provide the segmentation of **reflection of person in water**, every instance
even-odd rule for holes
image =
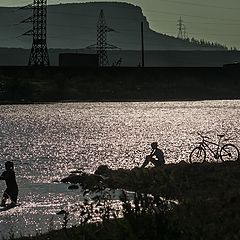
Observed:
[[[7,187],[3,194],[3,197],[1,202],[1,206],[5,206],[6,204],[7,199],[11,198],[10,199],[11,201],[11,205],[16,205],[17,201],[18,191],[18,187],[16,181],[13,162],[7,161],[5,164],[5,170],[0,177],[0,180],[4,180],[6,181],[6,185]]]
[[[153,142],[152,144],[151,142],[152,151],[150,155],[146,156],[146,158],[143,164],[142,163],[142,168],[143,168],[150,162],[154,164],[155,166],[159,166],[163,164],[165,164],[164,153],[163,155],[162,149],[161,151],[158,147],[158,143],[157,142]]]

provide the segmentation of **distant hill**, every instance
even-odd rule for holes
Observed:
[[[149,28],[149,24],[140,7],[128,3],[106,2],[94,2],[92,3],[84,3],[66,4],[52,5],[48,6],[48,47],[56,49],[79,49],[84,48],[92,44],[96,43],[96,28],[100,10],[103,9],[108,26],[116,30],[116,32],[112,32],[108,34],[108,41],[124,50],[139,50],[141,46],[140,37],[140,22],[144,22],[145,50],[219,50],[223,48],[219,45],[214,46],[181,40],[176,38],[153,31]],[[31,28],[31,24],[18,24],[23,20],[31,16],[32,10],[19,10],[18,8],[0,7],[0,47],[17,48],[31,48],[32,41],[31,37],[18,37]]]

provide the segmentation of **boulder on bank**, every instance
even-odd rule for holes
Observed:
[[[109,166],[105,165],[100,165],[95,172],[95,174],[100,175],[107,177],[109,177],[109,175],[111,175],[112,170],[107,167]]]
[[[70,183],[75,184],[80,183],[80,184],[84,181],[86,174],[79,175],[75,174],[71,174],[67,177],[62,179],[61,182],[66,183]]]
[[[67,188],[70,190],[74,190],[79,189],[79,186],[75,184],[71,185]]]
[[[61,182],[66,183],[76,184],[80,184],[83,188],[85,188],[89,186],[91,186],[91,188],[96,188],[97,185],[104,180],[100,175],[92,174],[88,174],[84,173],[80,175],[76,174],[71,174],[67,177],[62,179]]]

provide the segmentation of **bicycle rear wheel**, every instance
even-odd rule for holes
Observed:
[[[220,153],[220,159],[223,161],[234,161],[239,160],[239,151],[237,147],[235,145],[231,144],[226,144],[221,148]]]
[[[206,153],[205,149],[201,148],[203,147],[197,146],[199,147],[195,147],[192,151],[190,155],[189,161],[190,163],[194,163],[196,162],[201,163],[205,161],[206,157]]]

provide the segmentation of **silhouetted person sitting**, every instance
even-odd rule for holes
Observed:
[[[6,206],[6,202],[9,197],[11,201],[11,205],[16,205],[17,201],[18,191],[18,187],[16,181],[15,173],[14,170],[14,166],[13,162],[7,161],[5,164],[5,170],[0,177],[0,180],[4,180],[6,181],[6,185],[7,187],[3,194],[3,197],[1,202],[1,206]]]
[[[146,156],[146,158],[144,162],[141,167],[143,168],[148,165],[149,162],[153,163],[155,166],[159,166],[165,164],[164,153],[163,155],[162,149],[161,151],[158,147],[158,143],[157,142],[153,142],[152,144],[151,142],[152,151],[150,155]]]

